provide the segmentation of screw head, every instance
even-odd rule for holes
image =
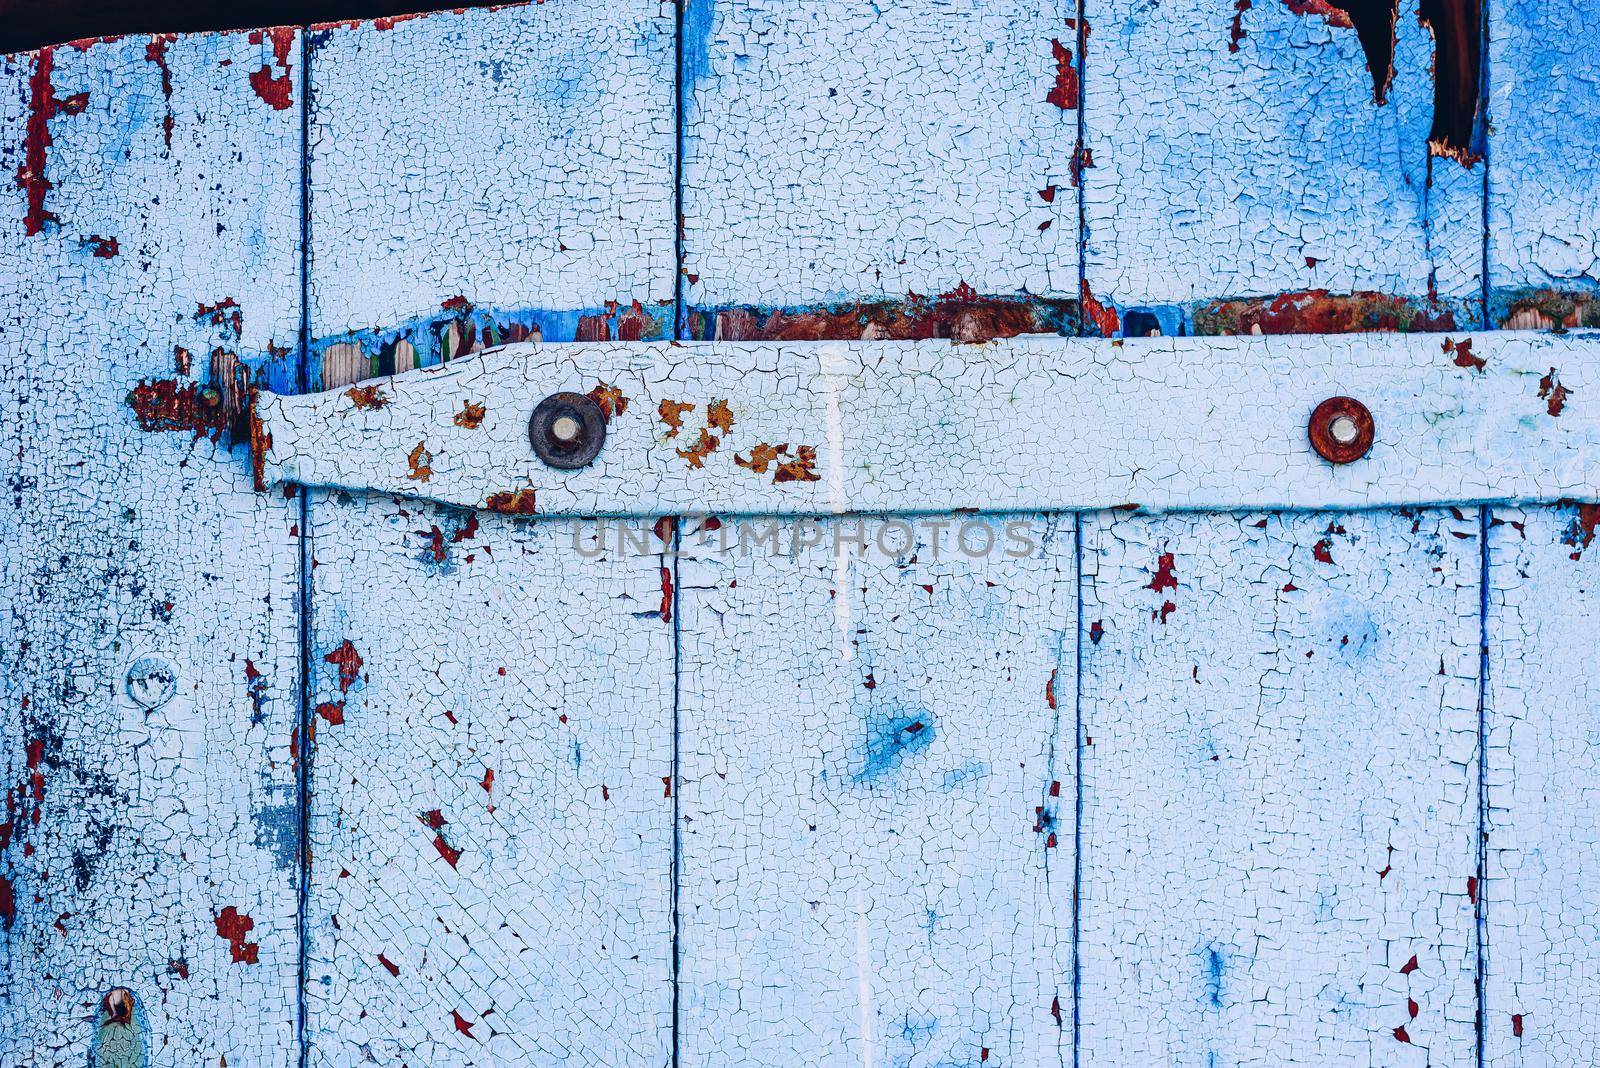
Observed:
[[[592,397],[572,392],[558,392],[547,397],[533,410],[529,425],[529,439],[535,454],[546,464],[559,470],[575,470],[591,464],[603,447],[606,435],[606,417],[600,405]]]
[[[1358,400],[1344,396],[1335,396],[1322,401],[1312,413],[1308,426],[1308,436],[1315,451],[1328,462],[1337,465],[1347,464],[1362,458],[1370,451],[1375,439],[1375,423],[1370,410]]]

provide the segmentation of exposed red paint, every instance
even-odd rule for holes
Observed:
[[[456,1010],[452,1010],[452,1017],[456,1030],[468,1037],[472,1037],[472,1033],[471,1028],[475,1025],[470,1023]]]
[[[536,491],[531,488],[523,488],[515,491],[503,491],[490,494],[485,500],[485,508],[496,513],[519,515],[532,515],[536,513]]]
[[[1395,1039],[1400,1042],[1409,1044],[1411,1040],[1404,1025],[1395,1028],[1393,1032]]]
[[[432,525],[429,530],[416,532],[429,541],[429,552],[435,563],[443,563],[447,557],[444,534],[437,525]]]
[[[1059,997],[1053,997],[1050,1011],[1058,1027],[1061,1027],[1063,1022]]]
[[[1466,337],[1458,342],[1446,337],[1441,345],[1445,354],[1453,356],[1453,364],[1458,367],[1482,372],[1486,365],[1486,359],[1473,354],[1471,350],[1472,340]]]
[[[397,977],[400,971],[397,965],[388,959],[385,955],[380,953],[377,957],[380,964],[393,976]]]
[[[341,693],[346,693],[357,680],[364,662],[353,643],[347,638],[335,649],[323,657],[324,661],[337,667],[339,675],[338,683]]]
[[[1069,169],[1071,183],[1074,188],[1080,187],[1082,183],[1082,172],[1087,169],[1092,169],[1095,165],[1091,147],[1081,144],[1075,146]]]
[[[1325,0],[1284,0],[1285,6],[1293,13],[1300,16],[1311,16],[1323,18],[1330,26],[1348,29],[1355,27],[1349,13]]]
[[[135,415],[139,430],[146,432],[191,432],[195,438],[208,436],[214,441],[219,440],[228,428],[229,420],[220,394],[214,389],[201,387],[193,381],[181,382],[172,379],[142,380],[128,394],[126,400]]]
[[[92,250],[92,255],[97,258],[108,259],[116,258],[120,251],[119,241],[115,236],[107,237],[92,234],[85,242]]]
[[[1055,688],[1059,669],[1052,669],[1045,688],[1045,696],[1048,708],[1052,710],[1057,710],[1058,706]]]
[[[639,301],[634,300],[630,308],[619,317],[618,322],[617,338],[621,341],[638,341],[644,339],[654,325],[654,321],[642,307]]]
[[[1331,547],[1332,541],[1328,538],[1324,537],[1313,546],[1312,551],[1314,559],[1320,562],[1332,564],[1334,561],[1331,555]]]
[[[1573,560],[1580,559],[1584,550],[1594,541],[1597,528],[1600,528],[1600,504],[1584,504],[1577,507],[1577,511],[1572,523],[1562,537],[1563,543],[1574,547],[1574,551],[1570,555]]]
[[[1236,0],[1234,7],[1234,12],[1231,22],[1228,49],[1229,53],[1237,53],[1240,49],[1241,42],[1248,35],[1242,24],[1244,13],[1250,10],[1252,6],[1251,0]]]
[[[484,776],[480,783],[480,785],[485,792],[492,792],[495,777],[495,773],[493,769],[486,769]]]
[[[45,209],[46,192],[54,186],[47,178],[48,150],[52,142],[49,124],[57,115],[71,116],[82,113],[88,102],[88,93],[79,93],[63,98],[57,98],[52,82],[55,49],[45,48],[38,51],[30,80],[27,118],[24,128],[23,157],[16,173],[16,185],[25,192],[27,206],[24,217],[24,232],[28,237],[42,233],[47,223],[58,222],[56,215]]]
[[[676,520],[674,516],[663,516],[658,518],[652,528],[655,536],[663,545],[669,544],[675,532]],[[713,520],[708,520],[704,529],[713,530],[717,528],[708,525]]]
[[[1175,591],[1178,587],[1175,575],[1175,556],[1172,552],[1159,553],[1157,568],[1151,581],[1146,588],[1159,592],[1166,590]]]
[[[261,44],[266,37],[270,37],[274,62],[282,73],[275,75],[271,64],[264,64],[257,70],[249,73],[249,83],[258,97],[276,110],[286,110],[292,106],[292,84],[290,73],[289,54],[295,38],[295,28],[284,26],[251,32],[250,39],[251,44]]]
[[[315,707],[315,714],[331,725],[340,725],[344,723],[345,701],[320,702]]]
[[[1410,1018],[1415,1019],[1419,1014],[1420,1008],[1418,1004],[1414,999],[1408,998],[1408,1011]]]
[[[664,788],[664,798],[671,798],[671,780],[670,776],[662,776],[661,778]]]
[[[1406,964],[1399,969],[1399,973],[1403,975],[1409,975],[1417,970],[1419,966],[1418,956],[1413,955]]]
[[[1103,620],[1096,620],[1091,625],[1089,634],[1092,644],[1098,645],[1104,634]]]
[[[1551,368],[1548,373],[1540,378],[1539,383],[1538,397],[1547,401],[1546,410],[1551,417],[1559,417],[1571,391],[1560,383],[1556,368]]]
[[[6,931],[10,930],[14,922],[16,914],[14,886],[10,878],[0,874],[0,923]]]
[[[197,309],[193,316],[194,320],[207,322],[213,325],[230,329],[235,338],[242,336],[242,310],[234,297],[228,297],[213,304],[197,303]]]
[[[1466,881],[1468,898],[1471,903],[1476,904],[1478,899],[1478,879],[1474,876],[1469,876]]]
[[[1172,613],[1176,610],[1176,606],[1174,602],[1168,600],[1163,602],[1158,612],[1152,613],[1153,618],[1158,616],[1160,623],[1165,624]]]
[[[214,918],[216,934],[229,942],[233,962],[237,963],[258,964],[259,944],[245,940],[254,926],[254,921],[250,916],[240,913],[235,906],[230,905],[221,910]]]
[[[661,598],[659,612],[662,622],[670,622],[672,618],[673,597],[674,591],[671,569],[663,565],[660,570]]]
[[[1056,66],[1054,82],[1046,98],[1047,102],[1065,110],[1076,109],[1079,105],[1079,81],[1072,50],[1056,39],[1051,40],[1052,53]]]
[[[258,670],[252,659],[246,659],[245,666],[246,692],[251,702],[253,715],[259,718],[265,704],[267,680],[264,674]]]
[[[1524,1031],[1524,1014],[1518,1013],[1511,1016],[1513,1036],[1519,1038],[1523,1037]]]
[[[174,125],[174,117],[171,107],[171,102],[173,87],[171,72],[167,59],[167,49],[176,38],[176,34],[158,34],[152,36],[146,46],[145,59],[157,65],[160,73],[162,93],[168,105],[163,121],[163,134],[165,146],[170,150]]]
[[[1093,295],[1086,279],[1081,284],[1080,302],[1084,316],[1096,326],[1102,337],[1113,337],[1118,334],[1120,323],[1119,316],[1115,309],[1101,304]]]
[[[1209,336],[1244,334],[1313,334],[1398,331],[1426,332],[1457,329],[1453,313],[1448,307],[1430,305],[1409,299],[1364,290],[1341,296],[1319,289],[1285,293],[1278,296],[1216,301],[1194,312],[1194,328],[1196,335]]]

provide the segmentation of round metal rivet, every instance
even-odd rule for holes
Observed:
[[[1312,413],[1308,426],[1308,436],[1315,451],[1324,459],[1333,464],[1346,464],[1362,458],[1370,451],[1375,439],[1375,423],[1370,410],[1357,399],[1337,395],[1321,402]]]
[[[167,703],[175,695],[178,677],[176,669],[166,660],[157,656],[141,656],[133,661],[128,667],[125,678],[125,691],[132,702],[147,712],[151,712]]]
[[[561,392],[547,397],[535,408],[529,422],[529,438],[535,454],[549,466],[564,470],[579,469],[591,463],[603,447],[606,435],[606,418],[603,409],[593,398],[579,393]]]

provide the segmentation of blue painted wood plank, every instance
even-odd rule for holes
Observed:
[[[298,699],[295,500],[252,492],[248,455],[230,431],[249,384],[291,381],[299,314],[299,117],[293,105],[299,37],[287,31],[101,41],[0,58],[0,421],[6,621],[0,655],[0,766],[7,803],[0,818],[1,1062],[18,1065],[295,1064],[297,1056],[296,781],[293,733]]]
[[[684,9],[683,231],[685,299],[702,317],[691,324],[696,336],[880,336],[925,330],[1017,333],[988,320],[995,300],[1023,302],[1013,313],[1031,329],[1048,328],[1052,313],[1031,298],[1075,298],[1077,287],[1077,207],[1069,186],[1077,124],[1072,35],[1059,5],[995,0],[924,0],[886,5],[861,2],[806,7],[769,0],[689,0]],[[878,312],[829,314],[828,307],[888,301]],[[946,317],[907,298],[940,298],[959,307]],[[953,323],[965,310],[973,321]]]
[[[1510,0],[1489,5],[1488,67],[1490,83],[1489,269],[1494,320],[1509,328],[1600,325],[1600,164],[1592,145],[1593,116],[1600,111],[1600,65],[1592,13],[1577,3]]]
[[[1474,1052],[1479,550],[1477,513],[1391,511],[1337,514],[1134,517],[1102,514],[1084,517],[1083,769],[1080,1058],[1084,1064],[1467,1064]]]
[[[1600,618],[1600,548],[1594,544],[1600,508],[1495,509],[1490,566],[1486,784],[1488,824],[1485,905],[1488,948],[1484,1006],[1484,1063],[1497,1066],[1537,1066],[1588,1063],[1600,1052],[1600,981],[1594,917],[1600,902],[1595,873],[1600,872],[1595,796],[1600,746],[1595,724],[1600,682],[1593,651]]]
[[[1192,0],[1156,5],[1139,0],[1087,0],[1089,35],[1084,77],[1086,286],[1099,305],[1094,316],[1102,332],[1334,332],[1354,330],[1469,328],[1477,323],[1481,272],[1483,166],[1430,155],[1433,41],[1412,0],[1399,4],[1393,76],[1382,103],[1375,102],[1374,79],[1349,18],[1340,8],[1315,0],[1265,0],[1221,5]]]
[[[681,918],[681,1063],[685,1065],[1062,1065],[1071,1063],[1071,996],[1076,568],[1072,517],[1017,516],[1010,521],[948,515],[898,519],[688,521],[680,585]]]
[[[659,550],[591,559],[562,526],[336,494],[313,499],[313,726],[307,1035],[314,1063],[513,1064],[665,1064],[671,1045],[672,637]],[[653,0],[604,5],[559,2],[324,28],[312,39],[311,312],[316,377],[323,388],[460,356],[509,339],[581,340],[670,335],[673,288],[674,11]],[[523,421],[544,393],[515,398]]]

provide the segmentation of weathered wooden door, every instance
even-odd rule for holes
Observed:
[[[1600,354],[1576,328],[1594,323],[1600,185],[1583,126],[1600,105],[1594,31],[1568,0],[1525,0],[1489,10],[1480,129],[1462,146],[1434,121],[1432,6],[1402,5],[1385,101],[1342,9],[1315,4],[842,3],[549,3],[308,29],[87,42],[3,60],[1,274],[5,570],[0,1065],[541,1065],[1578,1064],[1593,1060],[1600,995],[1594,812]],[[557,470],[530,447],[529,414],[555,392],[587,395],[606,433],[591,465]],[[1334,394],[1360,399],[1377,422],[1370,453],[1332,466],[1306,440],[1311,409]]]

